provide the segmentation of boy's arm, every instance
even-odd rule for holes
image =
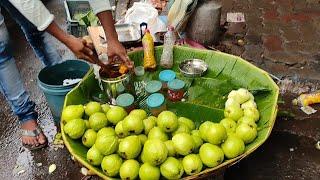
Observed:
[[[93,54],[92,50],[86,47],[81,39],[75,38],[75,37],[64,32],[54,21],[54,15],[49,12],[48,10],[40,0],[9,0],[18,10],[21,14],[25,16],[30,22],[36,26],[39,31],[47,31],[57,39],[63,43],[79,58],[88,59],[86,60],[91,60],[90,56]]]

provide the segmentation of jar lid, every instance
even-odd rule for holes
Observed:
[[[116,99],[116,104],[119,106],[123,107],[127,107],[133,104],[134,100],[134,98],[131,94],[127,93],[126,93],[119,95]]]
[[[185,84],[185,82],[181,80],[177,79],[175,79],[169,82],[168,83],[168,88],[172,90],[179,90],[183,88],[184,88]]]
[[[147,98],[147,103],[148,107],[153,108],[159,107],[163,104],[165,99],[163,95],[160,93],[155,93],[151,95]]]
[[[159,79],[162,81],[168,82],[174,80],[176,76],[175,72],[171,70],[165,70],[161,71],[159,75]]]
[[[124,88],[123,84],[119,84],[116,89],[118,93],[121,93],[125,91],[125,86]]]
[[[162,83],[160,81],[152,80],[153,81],[149,81],[146,86],[145,89],[147,92],[151,94],[154,93],[158,92],[162,87]]]

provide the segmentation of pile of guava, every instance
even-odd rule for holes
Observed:
[[[183,117],[179,117],[174,113],[170,111],[163,111],[157,117],[149,116],[145,110],[139,109],[135,109],[128,114],[122,107],[108,105],[95,102],[90,102],[84,106],[82,105],[73,105],[67,106],[63,111],[61,120],[65,123],[63,132],[73,139],[81,139],[84,146],[88,147],[87,157],[87,161],[94,166],[100,167],[107,176],[124,179],[144,179],[148,180],[165,179],[179,179],[182,177],[196,174],[207,168],[216,167],[225,160],[235,158],[244,153],[245,149],[245,145],[251,143],[257,137],[257,125],[256,123],[259,119],[259,112],[253,96],[248,90],[242,88],[230,92],[225,105],[225,118],[218,123],[207,121],[204,122],[197,128],[193,120]]]

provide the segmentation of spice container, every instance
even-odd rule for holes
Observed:
[[[176,73],[174,71],[170,70],[164,70],[160,72],[159,77],[159,78],[162,83],[162,87],[165,91],[167,88],[167,83],[175,79],[176,77]]]
[[[177,79],[175,79],[171,81],[168,84],[168,96],[167,96],[169,100],[174,102],[179,101],[181,101],[183,98],[185,91],[184,92],[185,83],[184,81]]]
[[[161,112],[166,110],[166,106],[165,99],[163,95],[159,93],[155,93],[151,95],[147,98],[147,105],[153,116],[158,116]]]
[[[154,80],[147,82],[145,89],[148,94],[151,94],[156,93],[160,91],[162,87],[162,83],[159,81]]]
[[[134,98],[131,94],[127,93],[126,93],[119,95],[116,99],[116,103],[117,105],[122,107],[125,108],[128,113],[135,109],[134,102]]]

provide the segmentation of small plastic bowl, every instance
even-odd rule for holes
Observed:
[[[200,59],[188,59],[179,64],[179,69],[180,71],[184,76],[189,77],[200,77],[204,75],[208,68],[208,64],[202,60]]]
[[[145,72],[144,67],[142,66],[138,66],[134,68],[135,75],[138,76],[143,76]]]

